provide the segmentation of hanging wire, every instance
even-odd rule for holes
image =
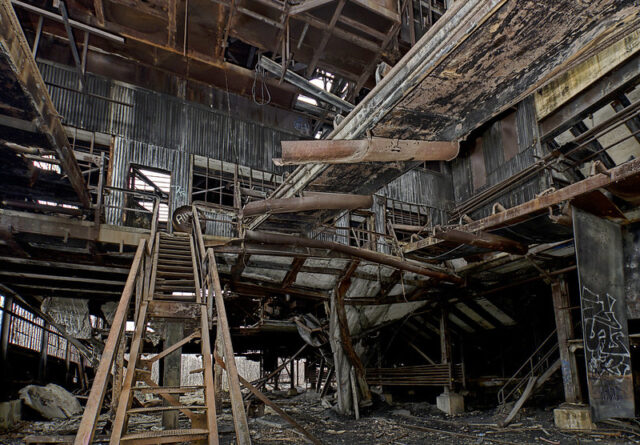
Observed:
[[[264,68],[258,63],[255,68],[254,78],[252,88],[252,96],[254,103],[260,106],[269,104],[271,101],[271,94],[266,83],[266,72]],[[258,99],[256,91],[257,82],[259,77],[261,82],[260,89],[260,98]]]

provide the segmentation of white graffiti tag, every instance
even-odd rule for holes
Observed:
[[[631,373],[630,356],[623,329],[615,314],[617,300],[609,294],[602,295],[596,294],[583,286],[582,298],[584,329],[584,342],[587,353],[587,362],[588,372],[598,379],[604,376],[614,377],[620,380]]]

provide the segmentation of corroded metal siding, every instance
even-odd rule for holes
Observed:
[[[451,181],[451,174],[447,165],[445,163],[442,173],[427,170],[418,167],[409,171],[385,186],[379,193],[389,198],[409,203],[423,205],[428,207],[431,220],[434,224],[442,224],[446,222],[447,218],[447,212],[451,207],[453,200],[453,193]]]
[[[246,118],[242,112],[232,110],[231,113],[174,97],[135,87],[88,74],[86,80],[85,94],[80,93],[77,73],[66,68],[40,62],[39,66],[58,112],[63,116],[63,124],[87,130],[104,133],[152,145],[236,163],[257,169],[281,173],[292,169],[273,166],[272,158],[281,156],[281,140],[294,140],[304,138],[303,134],[271,127]],[[309,126],[303,123],[292,125],[303,130]],[[266,107],[265,113],[274,111]]]
[[[127,183],[130,167],[133,164],[164,170],[171,172],[171,191],[169,201],[169,216],[178,207],[189,204],[189,192],[191,173],[191,154],[135,141],[117,136],[114,141],[113,160],[111,175],[111,186],[121,188],[127,188]],[[122,220],[122,210],[124,202],[124,192],[113,191],[106,198],[107,207],[106,214],[106,223],[111,224],[120,224]]]
[[[480,169],[472,165],[472,152],[474,148],[470,147],[451,163],[453,194],[457,206],[487,189],[500,183],[534,164],[537,158],[542,155],[534,106],[532,98],[528,98],[518,104],[515,114],[515,120],[512,115],[495,122],[480,134],[482,155],[484,162],[484,178],[474,178],[474,174],[478,175]],[[521,183],[499,194],[488,203],[471,212],[471,216],[475,219],[490,215],[492,204],[498,202],[508,208],[532,199],[549,185],[546,171],[537,174],[534,178]],[[510,118],[515,122],[515,140],[505,140],[505,134],[509,134]],[[477,188],[473,184],[483,184]],[[511,145],[517,143],[517,148]]]

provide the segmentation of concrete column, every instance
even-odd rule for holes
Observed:
[[[180,386],[181,382],[181,362],[182,350],[181,348],[164,357],[163,382],[163,386]],[[174,322],[166,322],[166,338],[164,344],[164,348],[170,347],[184,338],[184,328],[182,323]],[[162,415],[162,424],[165,429],[178,429],[178,411],[164,411]]]
[[[566,402],[573,403],[577,403],[582,402],[582,395],[579,380],[576,360],[574,355],[569,349],[568,341],[574,338],[574,332],[571,314],[569,292],[565,277],[561,277],[551,284],[551,288],[557,332],[565,398]]]

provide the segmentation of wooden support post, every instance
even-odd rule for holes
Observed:
[[[442,306],[440,321],[440,334],[441,356],[441,364],[447,364],[451,363],[452,352],[450,334],[448,326],[448,312],[446,308]],[[444,388],[444,392],[448,393],[451,388],[451,382],[446,386]]]
[[[351,284],[351,277],[355,272],[359,264],[359,260],[353,260],[348,267],[334,292],[339,326],[341,335],[342,346],[354,369],[356,378],[361,395],[361,400],[360,404],[363,406],[368,406],[372,403],[371,394],[365,376],[365,369],[359,357],[353,347],[345,308],[344,297]]]
[[[47,367],[48,348],[49,338],[49,324],[45,321],[42,327],[42,333],[40,351],[40,357],[38,371],[38,377],[39,381],[43,383],[46,381]]]
[[[181,366],[182,348],[179,348],[164,357],[164,367],[163,380],[164,386],[180,386],[181,382]],[[166,322],[166,338],[164,346],[166,348],[178,343],[183,339],[184,333],[184,325],[180,322]],[[165,429],[178,429],[178,411],[164,411],[162,414],[162,424]]]
[[[570,297],[567,283],[564,277],[562,276],[551,284],[551,288],[557,332],[563,382],[566,402],[573,403],[577,403],[582,402],[582,396],[579,379],[575,354],[569,350],[568,341],[574,338],[574,332],[570,306]]]
[[[124,363],[124,357],[126,346],[126,335],[123,334],[120,342],[115,360],[114,369],[112,380],[112,403],[111,410],[114,414],[117,410],[117,406],[119,399],[122,387]]]
[[[226,359],[229,390],[236,435],[236,440],[239,445],[251,445],[251,440],[246,415],[243,402],[235,359],[222,291],[220,284],[216,261],[212,249],[207,250],[207,257],[209,264],[209,272],[212,278],[214,295],[217,314],[217,323],[221,328],[224,350],[224,358]]]

